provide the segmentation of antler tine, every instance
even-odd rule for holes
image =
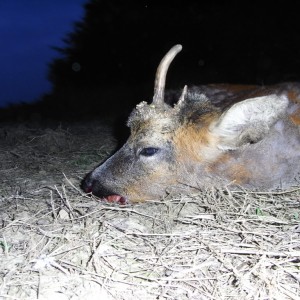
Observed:
[[[187,85],[185,85],[182,92],[180,97],[177,103],[177,105],[178,107],[182,106],[185,100],[185,98],[187,94]]]
[[[159,106],[163,104],[164,102],[165,83],[166,79],[166,75],[169,67],[175,56],[182,50],[182,46],[180,44],[176,44],[178,45],[173,46],[163,58],[160,63],[157,69],[155,81],[154,93],[153,100],[152,104]]]

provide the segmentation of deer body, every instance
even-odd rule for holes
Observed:
[[[227,186],[235,188],[241,186],[246,188],[267,190],[287,187],[297,183],[300,175],[300,83],[286,83],[267,87],[219,84],[189,88],[185,87],[181,95],[173,92],[164,99],[165,78],[169,65],[175,56],[181,49],[181,45],[176,45],[165,55],[157,70],[154,95],[152,104],[140,103],[130,115],[128,122],[131,132],[129,139],[121,149],[87,176],[83,184],[84,190],[107,200],[123,203],[127,201],[135,202],[153,199],[163,196],[168,192],[188,193],[194,188],[200,189],[212,186]]]

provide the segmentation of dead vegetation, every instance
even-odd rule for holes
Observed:
[[[100,202],[82,193],[79,187],[83,176],[111,153],[115,146],[110,128],[99,123],[87,123],[41,129],[27,126],[2,126],[0,132],[0,299],[9,299],[187,299],[300,299],[300,187],[275,193],[253,193],[245,191],[212,190],[202,191],[189,196],[173,197],[131,206],[116,206]]]

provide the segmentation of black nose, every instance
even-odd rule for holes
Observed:
[[[83,180],[81,183],[81,188],[84,192],[89,193],[93,192],[92,191],[93,185],[93,181],[91,179],[91,174],[88,174]]]

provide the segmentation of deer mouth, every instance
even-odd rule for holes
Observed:
[[[104,200],[110,203],[118,203],[124,205],[128,203],[128,200],[124,197],[120,195],[114,194],[115,195],[111,195],[101,198]]]
[[[99,193],[93,189],[93,184],[87,181],[87,180],[82,183],[82,188],[86,193],[95,195],[96,196],[100,198],[100,199],[109,203],[117,203],[123,205],[127,204],[129,202],[127,198],[123,196],[118,194],[114,194],[113,192],[105,191],[99,192]]]

